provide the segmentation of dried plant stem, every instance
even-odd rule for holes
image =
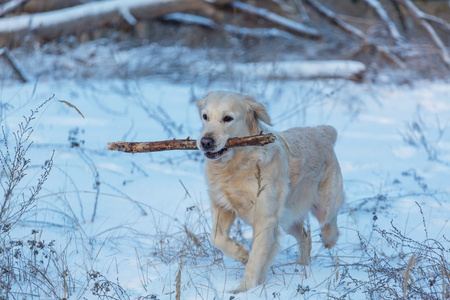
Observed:
[[[180,300],[181,298],[181,273],[183,266],[182,261],[182,257],[181,255],[180,263],[179,267],[178,272],[175,279],[176,285],[176,293],[175,298],[176,300]]]
[[[108,143],[107,150],[116,150],[124,152],[132,153],[153,152],[171,150],[197,150],[196,140],[192,140],[188,137],[187,139],[179,139],[151,142],[114,142]],[[233,147],[256,146],[261,146],[275,142],[276,136],[270,133],[268,134],[262,134],[251,136],[227,139],[226,147]]]
[[[256,172],[255,177],[257,181],[258,185],[257,197],[258,199],[260,195],[264,189],[265,189],[266,185],[262,185],[262,181],[263,179],[261,173],[261,169],[259,165],[260,164],[256,164],[257,170],[257,174]]]
[[[416,261],[416,256],[414,253],[410,259],[409,258],[408,264],[405,270],[402,274],[403,278],[404,278],[403,283],[403,289],[404,299],[406,299],[408,283],[411,282],[411,284],[414,284],[414,281],[410,273],[411,269],[414,268]]]

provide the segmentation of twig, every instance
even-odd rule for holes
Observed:
[[[8,62],[19,77],[21,81],[25,83],[29,81],[28,76],[26,76],[26,75],[19,66],[17,62],[12,55],[8,48],[4,47],[5,48],[0,48],[0,56],[1,56],[5,57]]]
[[[192,140],[189,138],[185,139],[176,139],[163,141],[149,142],[114,142],[108,143],[107,150],[116,150],[131,153],[154,152],[170,150],[197,150],[196,140]],[[262,134],[251,136],[227,139],[226,147],[233,147],[256,146],[263,146],[269,143],[274,143],[276,136],[270,133],[268,134]]]
[[[261,173],[261,169],[258,163],[256,164],[257,170],[257,174],[256,172],[255,177],[257,181],[258,185],[257,198],[259,197],[262,192],[263,192],[267,184],[263,185],[261,184],[263,179]]]

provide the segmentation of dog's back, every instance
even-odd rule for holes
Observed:
[[[287,214],[286,221],[295,223],[297,218],[304,219],[309,211],[317,218],[322,228],[322,236],[325,247],[330,248],[336,243],[338,235],[336,224],[336,215],[338,210],[342,205],[344,200],[342,184],[342,177],[339,165],[333,148],[337,138],[337,131],[331,126],[319,126],[315,127],[293,128],[282,132],[278,135],[282,141],[281,143],[283,147],[288,154],[290,189],[287,201],[285,202]]]
[[[289,153],[290,165],[299,163],[302,165],[297,167],[305,172],[305,167],[311,171],[319,171],[320,164],[337,162],[333,148],[337,138],[337,131],[332,126],[324,125],[326,126],[308,127],[299,127],[289,129],[278,134],[282,141],[282,144]]]

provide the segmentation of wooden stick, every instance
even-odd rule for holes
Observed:
[[[196,143],[196,140],[192,140],[188,137],[187,139],[176,139],[163,141],[149,142],[112,142],[108,143],[107,150],[114,150],[131,153],[153,152],[171,150],[198,150]],[[269,134],[261,134],[252,136],[229,138],[225,146],[229,148],[235,147],[254,146],[263,146],[270,143],[273,143],[277,138],[270,132]]]

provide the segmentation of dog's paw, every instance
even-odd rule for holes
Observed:
[[[248,290],[244,289],[239,285],[238,287],[234,289],[229,291],[229,293],[234,294],[238,294],[246,291]]]
[[[245,284],[245,283],[241,282],[241,284],[237,287],[234,289],[229,291],[229,293],[236,294],[242,293],[247,291],[253,287],[250,287]]]
[[[240,293],[245,292],[259,285],[260,284],[257,280],[253,279],[248,279],[244,277],[244,278],[239,285],[239,286],[229,292],[233,294],[237,294]]]
[[[246,264],[247,264],[249,258],[249,254],[247,250],[246,249],[244,253],[244,250],[239,257],[238,261],[243,262],[241,263],[245,265]]]
[[[339,234],[338,236],[337,232],[336,234],[329,236],[322,236],[322,242],[325,248],[330,249],[334,247],[337,242]]]
[[[323,227],[321,232],[322,242],[325,247],[325,248],[330,249],[334,247],[337,242],[339,236],[339,232],[336,226],[327,225]]]
[[[243,245],[236,242],[234,242],[234,248],[231,248],[232,251],[228,252],[227,255],[237,261],[239,261],[246,265],[247,262],[249,257],[249,253],[248,251]]]

